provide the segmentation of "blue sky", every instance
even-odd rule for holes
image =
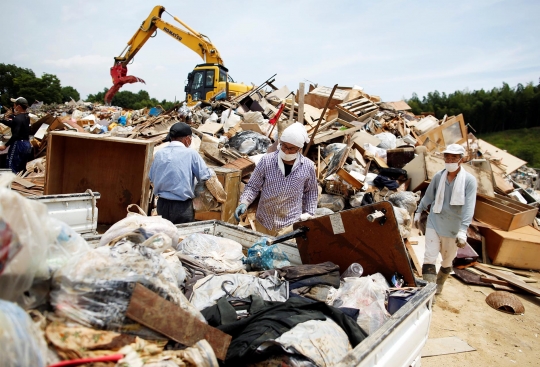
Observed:
[[[435,90],[448,93],[458,90],[500,87],[504,81],[515,87],[516,83],[539,82],[540,74],[540,1],[279,1],[190,1],[160,0],[160,5],[198,31],[210,37],[236,81],[259,84],[277,72],[276,85],[296,89],[299,82],[311,82],[323,85],[362,86],[367,93],[381,96],[386,102],[410,97],[414,91],[421,96]],[[17,0],[2,5],[3,46],[0,51],[0,62],[33,69],[38,76],[44,72],[56,74],[64,85],[73,85],[84,97],[111,85],[109,68],[156,3],[151,1],[123,0],[59,1]],[[157,37],[149,40],[129,67],[129,73],[145,80],[147,84],[135,84],[123,88],[134,92],[145,88],[154,98],[171,100],[184,98],[183,86],[187,75],[202,60],[192,51],[159,30]],[[162,19],[175,23],[166,13]]]

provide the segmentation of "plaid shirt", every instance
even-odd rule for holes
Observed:
[[[307,213],[314,215],[317,205],[318,191],[314,163],[302,155],[298,164],[286,178],[278,166],[278,151],[265,155],[257,165],[239,201],[250,206],[260,191],[261,195],[256,215],[257,220],[265,227],[270,230],[277,230],[288,226],[298,221],[302,213]]]

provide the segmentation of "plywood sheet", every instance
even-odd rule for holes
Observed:
[[[426,357],[453,354],[467,352],[477,350],[461,339],[455,336],[449,337],[428,339],[422,351],[422,358]]]
[[[500,159],[500,162],[505,166],[503,168],[507,174],[511,173],[515,171],[519,168],[527,163],[527,162],[518,158],[503,150],[478,138],[477,143],[480,151],[485,155],[490,156],[491,159]]]
[[[356,208],[294,224],[294,229],[304,226],[310,228],[305,238],[297,238],[297,245],[303,264],[315,264],[327,261],[331,261],[340,266],[342,272],[354,262],[361,264],[366,275],[381,272],[389,281],[396,271],[404,276],[405,281],[408,286],[415,286],[415,281],[407,252],[399,231],[392,207],[389,202],[382,202],[371,205]],[[376,211],[386,211],[386,221],[382,224],[378,219],[370,223],[366,217]],[[336,226],[336,215],[343,225]]]

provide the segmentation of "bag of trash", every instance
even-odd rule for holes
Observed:
[[[402,192],[397,192],[389,196],[388,199],[392,204],[393,206],[401,208],[406,209],[411,216],[414,214],[417,208],[417,203],[420,199],[420,192],[415,193],[410,191],[406,191]]]
[[[50,239],[46,230],[49,217],[48,216],[47,208],[44,204],[34,200],[30,200],[7,187],[16,176],[11,173],[4,173],[0,177],[0,298],[18,303],[22,307],[26,307],[23,294],[31,288],[36,274],[49,274],[45,260]]]
[[[176,226],[170,221],[159,216],[147,216],[145,212],[140,207],[135,204],[131,204],[127,208],[128,213],[126,217],[113,225],[102,235],[99,246],[105,246],[114,239],[134,231],[138,229],[148,238],[157,233],[165,233],[171,238],[173,245],[178,243],[179,236],[178,236]],[[131,212],[130,208],[136,208],[139,213]]]
[[[362,203],[364,196],[367,193],[363,192],[360,191],[350,197],[349,202],[349,203],[351,206],[352,207],[358,207],[362,206]]]
[[[220,207],[220,205],[206,186],[204,182],[198,182],[195,187],[195,198],[193,198],[193,206],[195,211],[207,211],[218,210]]]
[[[164,256],[147,244],[138,244],[126,239],[122,239],[109,246],[98,247],[72,260],[57,271],[53,276],[51,296],[51,303],[58,315],[79,323],[85,326],[133,334],[145,337],[160,339],[159,335],[139,325],[125,316],[135,284],[139,283],[182,308],[193,316],[204,322],[203,316],[187,301],[180,288],[177,269],[168,262]]]
[[[400,233],[402,238],[409,238],[411,233],[412,225],[411,215],[409,213],[407,209],[394,206],[393,205],[393,209]]]
[[[376,147],[381,148],[386,150],[391,149],[395,149],[396,147],[397,139],[395,135],[391,133],[387,132],[382,132],[384,133],[376,134],[375,137],[381,140],[381,143]]]
[[[248,249],[247,257],[244,259],[244,263],[250,265],[252,270],[256,270],[259,271],[280,268],[291,265],[287,254],[282,251],[278,244],[272,245],[267,245],[268,238],[262,236],[253,246]]]
[[[372,155],[372,156],[380,158],[385,162],[387,161],[387,153],[385,149],[380,148],[376,147],[369,143],[365,143],[363,147],[365,150],[364,156],[367,156]]]
[[[209,269],[216,273],[231,272],[238,272],[246,269],[242,261],[244,256],[242,250],[243,248],[241,244],[233,240],[202,233],[195,233],[188,236],[175,247],[180,253],[191,257],[206,265]]]
[[[249,131],[242,131],[233,136],[229,141],[229,145],[234,148],[238,150],[241,154],[253,155],[266,153],[267,149],[272,144],[269,138],[259,133],[253,131],[247,130]]]
[[[229,131],[228,130],[235,126],[240,122],[241,122],[241,117],[236,114],[233,112],[231,112],[224,124],[223,129],[225,133]]]
[[[28,366],[43,367],[48,365],[47,360],[47,343],[44,337],[43,333],[24,310],[16,304],[5,300],[0,300],[0,353],[2,366]]]
[[[386,310],[385,303],[385,295],[389,287],[382,274],[377,273],[372,275],[358,278],[345,278],[342,285],[330,300],[334,307],[342,307],[359,309],[359,315],[357,321],[358,325],[368,334],[375,332],[390,316]]]
[[[331,209],[325,208],[318,208],[315,210],[315,214],[314,217],[319,217],[335,213]]]
[[[333,211],[333,212],[337,212],[343,210],[345,206],[345,200],[342,196],[326,194],[322,194],[319,199],[318,203],[318,207],[321,208],[327,208]]]

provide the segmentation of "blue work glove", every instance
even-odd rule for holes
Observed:
[[[240,216],[244,214],[245,213],[247,209],[247,205],[242,203],[236,209],[234,215],[237,221],[240,221]]]

